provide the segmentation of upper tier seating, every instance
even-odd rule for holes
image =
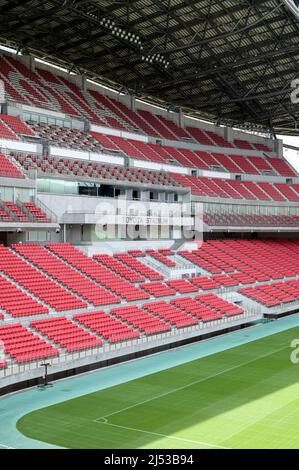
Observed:
[[[177,173],[167,173],[163,171],[156,171],[144,169],[131,168],[127,168],[117,165],[102,164],[97,162],[75,160],[67,158],[52,157],[45,157],[38,155],[27,154],[11,152],[11,156],[15,158],[26,170],[33,169],[37,169],[39,176],[44,175],[71,176],[80,180],[81,177],[90,178],[94,180],[123,181],[151,184],[170,187],[187,187],[191,189],[192,194],[200,196],[254,200],[297,201],[299,194],[299,189],[296,191],[296,185],[289,186],[285,183],[274,184],[268,183],[245,181],[240,182],[229,179],[217,178],[197,177],[184,175]]]
[[[144,110],[138,110],[137,112],[149,125],[153,130],[154,128],[154,135],[157,135],[170,140],[176,140],[177,138],[175,134],[169,129],[164,124],[156,115]]]
[[[198,142],[204,145],[215,146],[215,145],[226,148],[240,147],[246,149],[252,149],[268,152],[272,150],[266,145],[258,143],[249,143],[242,140],[228,143],[218,132],[202,130],[192,126],[181,128],[173,121],[167,117],[142,110],[132,111],[123,103],[113,98],[102,95],[97,91],[90,89],[83,91],[75,84],[65,77],[37,67],[35,72],[31,71],[22,63],[14,57],[2,54],[0,58],[0,77],[5,83],[6,98],[20,103],[62,112],[70,116],[79,117],[98,125],[127,131],[143,133],[151,136],[173,140],[183,139]],[[243,142],[241,147],[240,142]]]
[[[215,144],[213,140],[205,133],[205,131],[195,127],[190,126],[186,128],[186,129],[190,136],[192,136],[199,144],[209,146],[215,146]]]
[[[227,171],[237,173],[242,173],[251,168],[254,174],[259,174],[258,170],[248,163],[246,158],[242,156],[238,156],[240,165],[236,164],[231,156],[215,153],[211,154],[197,150],[194,151],[181,147],[177,149],[173,147],[165,146],[164,147],[151,143],[149,144],[141,141],[108,135],[104,135],[93,131],[89,133],[75,129],[69,129],[52,125],[39,124],[28,121],[28,126],[40,137],[49,141],[51,145],[94,152],[100,152],[105,150],[109,152],[121,152],[134,159],[151,161],[161,163],[172,163],[179,166],[194,167],[205,169]],[[242,165],[245,169],[243,171]]]
[[[59,351],[50,344],[19,323],[11,324],[0,326],[0,339],[4,345],[4,352],[9,355],[11,359],[15,360],[17,364],[54,357],[59,355]]]
[[[27,123],[32,133],[33,130],[35,134],[41,138],[49,141],[50,145],[53,145],[61,147],[65,147],[73,149],[78,149],[93,152],[98,152],[102,149],[102,145],[98,141],[91,133],[84,132],[80,130],[76,129],[70,129],[53,125],[39,124],[28,121]]]
[[[162,122],[164,126],[170,130],[175,136],[175,140],[190,140],[190,135],[186,130],[181,127],[180,127],[173,121],[169,119],[168,119],[161,115],[157,115],[157,118]]]
[[[206,131],[206,133],[212,141],[214,141],[217,146],[226,148],[227,147],[229,148],[233,146],[232,143],[229,142],[220,135],[216,133],[213,131]]]
[[[23,122],[18,118],[13,116],[9,115],[0,114],[0,122],[6,123],[4,124],[8,127],[9,127],[12,132],[16,134],[22,135],[26,137],[34,137],[36,136],[34,132]]]
[[[220,213],[214,212],[213,213],[206,212],[203,216],[204,223],[210,226],[227,226],[268,227],[299,227],[299,216],[292,216],[282,215],[278,216],[247,214],[238,214],[230,212],[224,212]]]
[[[15,133],[10,129],[6,123],[1,120],[0,121],[0,138],[2,139],[15,140],[19,140]],[[1,118],[1,114],[0,116]]]
[[[127,181],[139,183],[155,184],[161,186],[181,186],[170,175],[164,172],[144,169],[131,168],[127,168],[117,165],[104,164],[96,162],[55,157],[45,157],[38,155],[27,154],[11,152],[11,155],[15,157],[18,162],[23,166],[25,170],[36,169],[40,177],[43,175],[71,176],[78,179],[82,177],[97,180]]]
[[[15,178],[24,178],[24,176],[21,172],[14,164],[12,164],[14,163],[1,153],[0,154],[0,177]]]
[[[40,223],[50,222],[50,220],[46,215],[46,214],[42,212],[42,210],[37,207],[34,203],[30,202],[23,202],[22,205],[28,213],[30,218],[31,218],[36,222],[42,222]]]
[[[268,161],[276,171],[279,175],[289,177],[296,177],[297,175],[295,171],[291,168],[287,161],[281,158],[272,158],[268,157]]]
[[[270,147],[266,146],[265,144],[259,143],[253,143],[255,144],[251,144],[255,147],[256,150],[266,152],[271,152],[271,151]]]
[[[170,173],[170,176],[182,185],[190,188],[192,193],[192,194],[200,196],[222,198],[226,199],[231,198],[235,199],[262,200],[287,201],[291,195],[291,201],[297,200],[299,194],[296,190],[296,185],[289,186],[287,183],[280,183],[279,186],[266,182],[258,182],[244,181],[240,182],[228,179],[200,177],[187,176],[176,173]]]
[[[66,349],[66,352],[70,352],[88,349],[102,346],[103,342],[93,334],[85,330],[70,320],[65,317],[57,317],[53,318],[33,321],[30,324],[34,329],[61,347]]]
[[[234,141],[234,145],[238,148],[246,150],[254,150],[254,147],[247,141],[240,139],[235,139]]]
[[[9,222],[13,223],[17,222],[22,223],[47,223],[51,221],[34,203],[28,202],[23,202],[17,201],[15,204],[11,201],[0,201],[0,221],[8,223]]]
[[[134,250],[130,249],[132,250],[128,250],[128,254],[133,257],[145,257],[146,255],[146,254],[143,250],[139,250],[139,249]]]

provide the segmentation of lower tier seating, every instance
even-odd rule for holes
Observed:
[[[94,259],[114,272],[127,280],[131,282],[141,282],[145,280],[145,278],[135,271],[122,263],[115,258],[111,256],[104,254],[94,255],[93,258]]]
[[[160,301],[158,302],[154,302],[146,304],[143,307],[145,310],[159,317],[160,318],[169,322],[177,328],[181,328],[198,324],[198,320],[189,314],[185,312],[181,311],[174,306],[164,301]]]
[[[64,317],[57,317],[49,319],[33,321],[30,324],[31,327],[61,347],[66,349],[66,352],[70,352],[93,348],[102,346],[102,341],[96,337],[96,336],[81,328],[76,324],[70,320]]]
[[[118,253],[113,255],[115,258],[139,273],[146,278],[152,281],[163,280],[163,275],[150,267],[144,264],[135,257],[137,256],[132,256],[132,254],[126,253]],[[145,253],[141,256],[141,257],[145,256]]]
[[[183,297],[181,298],[172,300],[171,303],[177,308],[188,313],[189,314],[196,317],[201,321],[205,322],[214,321],[222,318],[222,314],[218,312],[214,309],[209,306],[202,303],[198,300],[197,302],[195,299],[187,297]]]
[[[86,311],[88,303],[83,300],[87,291],[85,280],[90,282],[89,287],[98,285],[91,280],[103,272],[112,274],[119,283],[124,279],[121,274],[117,274],[68,244],[51,244],[45,247],[34,244],[19,244],[14,246],[15,251],[0,245],[0,339],[5,344],[5,355],[1,368],[11,363],[23,363],[67,353],[101,347],[107,343],[118,343],[209,322],[226,321],[230,317],[241,317],[244,313],[244,305],[251,305],[255,301],[268,308],[297,305],[299,300],[299,280],[289,278],[299,276],[299,239],[263,240],[226,239],[204,241],[199,250],[176,252],[176,260],[180,256],[186,257],[208,274],[189,278],[148,282],[144,276],[116,258],[118,267],[122,266],[132,275],[137,272],[132,281],[126,280],[132,291],[138,281],[139,290],[145,297],[117,307],[107,304],[107,311]],[[243,302],[243,307],[220,297],[214,289],[234,290],[238,299]],[[72,294],[66,287],[66,282],[73,283],[75,278],[77,294]],[[143,259],[143,253],[136,252],[137,257],[124,253],[129,259],[139,263],[138,255]],[[66,276],[73,271],[84,280],[79,287],[79,278]],[[39,269],[50,270],[54,276],[55,267],[55,281]],[[66,316],[52,314],[64,310],[69,312]],[[59,280],[58,267],[67,279]],[[18,323],[10,324],[12,317],[18,318]],[[149,300],[151,296],[162,298],[157,301]],[[28,327],[28,316],[32,316]],[[161,253],[166,257],[172,254]],[[93,292],[89,291],[87,295],[92,296]],[[140,275],[144,279],[137,281]],[[215,292],[201,292],[207,290]]]
[[[180,279],[177,279],[169,281],[166,282],[168,286],[176,290],[177,292],[182,293],[197,292],[197,290],[198,290],[196,286],[191,284],[188,280]]]
[[[195,301],[196,300],[203,304],[207,305],[218,312],[222,315],[226,316],[230,316],[239,315],[244,313],[244,309],[228,301],[223,299],[212,293],[208,293],[206,294],[202,294],[195,297]]]
[[[111,271],[68,244],[48,244],[47,247],[50,250],[90,279],[116,294],[113,299],[110,295],[109,303],[117,303],[120,301],[118,296],[128,301],[133,301],[147,299],[149,296],[142,290],[115,274]]]
[[[22,259],[9,249],[0,244],[0,271],[8,276],[21,287],[24,288],[38,299],[39,299],[57,311],[65,311],[75,309],[87,308],[87,303],[77,297],[70,292],[66,290],[60,285],[36,269],[31,265]],[[24,301],[24,307],[26,310],[26,304]]]
[[[44,272],[56,280],[68,289],[81,297],[86,301],[96,306],[107,305],[120,302],[119,298],[107,291],[66,263],[56,257],[47,249],[37,244],[17,244],[12,246],[14,250],[35,265]]]
[[[99,335],[110,343],[114,343],[126,341],[140,337],[140,333],[128,325],[115,318],[107,313],[103,311],[96,311],[98,312],[93,312],[74,315],[74,319],[87,328]]]
[[[4,353],[9,355],[11,359],[14,359],[16,363],[22,363],[40,360],[58,356],[59,352],[57,348],[55,348],[49,343],[42,339],[24,326],[18,323],[16,324],[9,324],[4,326],[0,326],[0,339],[4,345]]]
[[[254,287],[248,287],[239,289],[239,293],[240,293],[263,305],[267,307],[273,307],[294,302],[298,302],[299,298],[299,280],[289,280],[284,282],[276,282],[269,284],[265,285],[261,285]]]
[[[133,306],[126,307],[120,307],[112,309],[111,313],[117,317],[138,329],[147,335],[155,334],[165,332],[170,330],[170,325],[164,321],[160,319],[154,317],[140,308]]]
[[[0,306],[2,310],[5,310],[5,312],[13,317],[22,317],[27,316],[44,314],[48,313],[48,309],[38,302],[31,297],[20,289],[14,284],[1,275],[0,276]]]
[[[295,240],[291,241],[274,241],[266,239],[264,240],[212,240],[202,243],[200,250],[187,251],[183,250],[179,252],[181,256],[192,262],[203,270],[214,275],[221,274],[228,274],[231,276],[239,273],[248,276],[249,282],[256,281],[260,282],[296,276],[299,272],[299,242]],[[241,283],[243,278],[236,279]],[[279,265],[276,263],[279,258]]]
[[[147,292],[151,295],[155,297],[161,297],[174,295],[176,294],[176,290],[163,283],[159,282],[150,282],[142,284],[141,283],[141,288]]]
[[[152,249],[148,249],[147,248],[146,253],[151,256],[158,261],[168,267],[175,267],[176,265],[176,263],[172,260],[170,259],[162,253],[158,251]]]

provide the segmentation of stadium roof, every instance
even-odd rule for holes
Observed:
[[[291,81],[299,77],[299,20],[296,14],[297,0],[89,0],[0,0],[0,41],[41,58],[85,73],[88,77],[132,92],[141,97],[148,97],[157,103],[180,107],[194,115],[228,125],[257,125],[276,130],[281,133],[294,133],[299,121],[299,105],[291,102]]]

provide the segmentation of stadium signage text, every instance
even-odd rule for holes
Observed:
[[[149,225],[168,225],[169,223],[169,218],[165,217],[159,217],[139,216],[123,216],[121,219],[121,223],[124,224],[137,224],[146,226]]]

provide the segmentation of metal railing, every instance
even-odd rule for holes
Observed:
[[[90,363],[103,361],[109,358],[125,355],[129,352],[135,352],[172,342],[173,339],[176,342],[185,339],[203,335],[215,331],[223,330],[234,326],[258,320],[263,316],[251,311],[246,311],[242,314],[233,316],[234,317],[224,317],[220,319],[206,322],[199,321],[197,325],[182,328],[178,329],[173,326],[170,331],[149,336],[144,336],[134,339],[112,344],[108,343],[103,344],[103,346],[69,353],[62,353],[58,356],[53,358],[48,358],[52,367],[52,371],[65,370],[71,367],[73,362],[77,366]],[[39,375],[34,374],[34,378],[42,375],[41,365],[42,359],[22,364],[18,364],[9,358],[6,368],[0,369],[0,379],[12,377],[12,382],[17,381],[20,374],[28,373],[28,377],[33,372],[41,371]]]
[[[48,217],[49,218],[50,218],[52,222],[56,222],[57,224],[58,219],[57,215],[50,209],[38,198],[36,198],[35,202],[36,206],[40,208]]]

